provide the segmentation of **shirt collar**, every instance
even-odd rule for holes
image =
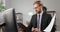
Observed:
[[[43,10],[40,14],[41,16],[43,14]],[[37,15],[39,15],[38,13]]]

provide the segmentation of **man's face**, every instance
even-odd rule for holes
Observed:
[[[41,13],[42,9],[42,5],[36,4],[33,5],[36,12],[37,13]]]

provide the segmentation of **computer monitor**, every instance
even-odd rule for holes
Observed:
[[[15,13],[15,9],[11,8],[9,9],[8,9],[3,12],[4,16],[5,24],[6,22],[5,31],[8,32],[18,32],[16,20]]]

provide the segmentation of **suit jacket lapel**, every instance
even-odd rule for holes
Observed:
[[[34,17],[34,23],[33,21],[34,24],[33,25],[35,29],[37,26],[37,14],[35,14]]]
[[[37,27],[37,14],[34,16],[36,17],[35,20],[35,27]]]
[[[45,13],[43,13],[41,20],[41,31],[43,26],[44,26],[45,20]]]

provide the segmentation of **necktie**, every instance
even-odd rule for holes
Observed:
[[[39,30],[40,26],[40,15],[38,15],[37,22],[37,27]]]

